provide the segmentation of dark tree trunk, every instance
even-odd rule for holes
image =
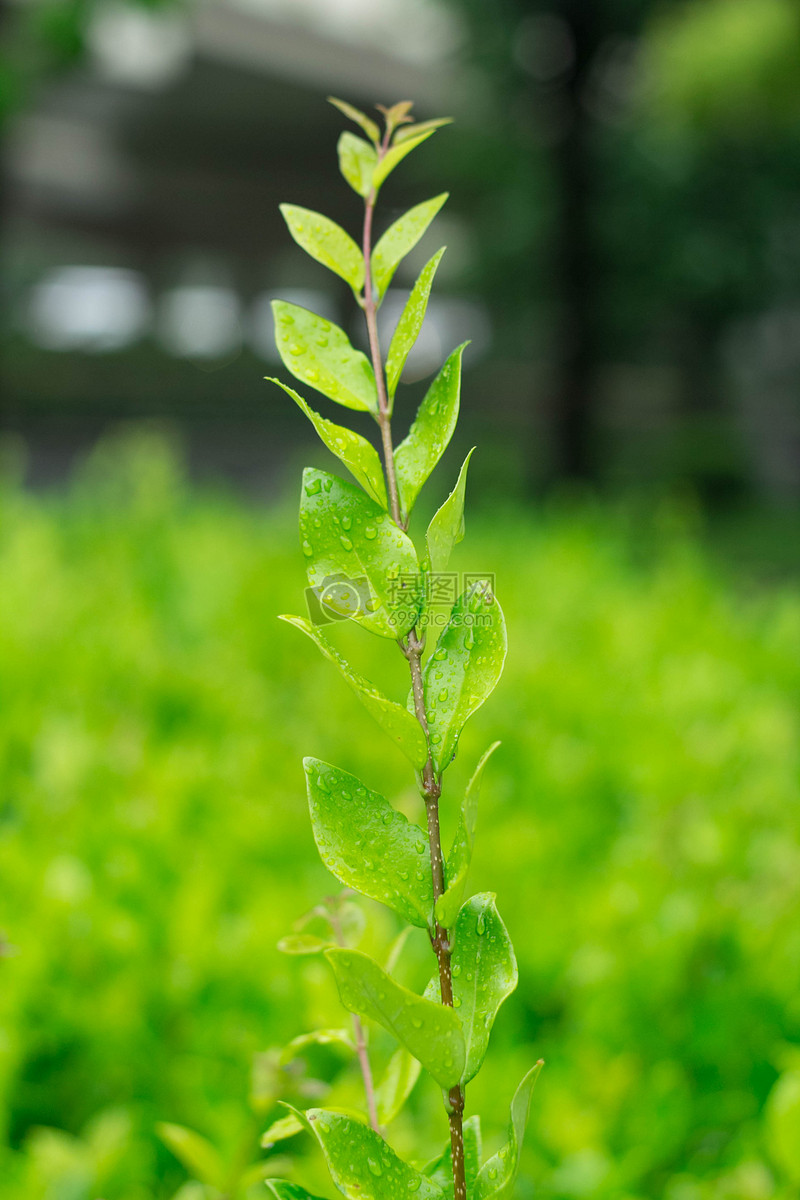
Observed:
[[[587,84],[604,33],[599,0],[561,0],[556,11],[569,28],[573,49],[572,64],[564,76],[559,95],[561,136],[552,149],[556,208],[552,263],[559,310],[555,324],[555,354],[557,369],[551,415],[554,475],[581,480],[594,479],[598,465],[593,426],[599,347],[597,273],[592,218],[596,198],[592,138],[593,117],[586,104]]]

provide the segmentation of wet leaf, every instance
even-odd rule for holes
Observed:
[[[408,154],[428,139],[436,130],[428,129],[404,140],[393,144],[379,160],[372,175],[372,184],[377,191],[388,176]]]
[[[422,487],[446,449],[456,425],[459,411],[462,355],[467,342],[451,353],[429,388],[420,406],[415,420],[408,435],[395,451],[395,466],[402,509],[406,514],[410,513]]]
[[[225,1166],[216,1148],[205,1138],[191,1129],[173,1123],[160,1123],[155,1127],[159,1137],[179,1160],[191,1175],[209,1186],[222,1190],[226,1188],[228,1180]]]
[[[409,253],[422,237],[430,224],[448,198],[448,193],[443,193],[427,201],[423,202],[409,210],[394,222],[378,241],[372,253],[372,271],[374,283],[379,299],[383,297],[400,262]]]
[[[450,619],[425,667],[424,674],[425,697],[432,755],[439,772],[447,767],[454,756],[460,734],[467,720],[485,701],[494,689],[501,675],[507,651],[506,627],[502,611],[487,581],[478,581],[462,594],[453,608]],[[413,712],[413,695],[409,695],[407,706]]]
[[[397,1117],[404,1106],[420,1075],[422,1065],[402,1046],[394,1054],[390,1060],[383,1077],[377,1086],[375,1096],[379,1122],[384,1126],[389,1124]]]
[[[377,635],[395,639],[405,634],[414,625],[422,603],[418,562],[413,544],[407,535],[395,525],[386,512],[357,487],[326,472],[308,468],[304,471],[300,510],[300,532],[309,583],[315,591],[314,623],[329,623],[352,618]]]
[[[373,142],[379,143],[381,139],[381,133],[378,124],[362,112],[347,102],[329,95],[328,101],[351,120],[358,124]]]
[[[359,951],[333,948],[325,953],[333,968],[341,1001],[348,1010],[375,1021],[388,1031],[412,1054],[443,1088],[453,1087],[462,1075],[465,1062],[465,1043],[459,1019],[454,1010],[420,996],[392,980],[373,959]]]
[[[459,911],[473,851],[480,788],[483,772],[487,762],[501,742],[495,742],[489,747],[480,760],[466,788],[458,824],[446,862],[445,872],[447,884],[445,891],[436,904],[436,918],[444,928],[450,929]]]
[[[393,335],[386,361],[386,379],[389,398],[392,402],[409,353],[418,337],[424,321],[433,280],[440,261],[445,251],[444,246],[432,257],[423,269],[410,294]]]
[[[468,1083],[479,1071],[488,1049],[490,1033],[499,1008],[516,987],[518,980],[517,966],[511,940],[496,908],[495,897],[492,893],[483,893],[470,898],[459,912],[451,938],[453,944],[452,963],[454,1002],[463,1030],[466,1047],[466,1060],[462,1084]]]
[[[310,1109],[305,1115],[305,1123],[317,1140],[323,1152],[334,1184],[347,1200],[398,1200],[402,1197],[413,1196],[415,1200],[443,1200],[440,1188],[398,1157],[381,1136],[366,1126],[339,1113],[320,1109]]]
[[[313,1195],[300,1186],[281,1179],[264,1179],[268,1193],[276,1200],[320,1200],[320,1198]],[[304,1127],[297,1121],[298,1132]]]
[[[338,224],[322,214],[305,208],[288,204],[280,204],[280,210],[294,240],[313,258],[345,280],[357,296],[363,288],[365,277],[364,259],[361,250],[354,240]]]
[[[355,776],[316,759],[306,757],[304,761],[310,811],[315,840],[323,862],[340,882],[391,908],[410,924],[427,928],[432,917],[433,900],[429,848],[425,833],[389,804],[383,796],[370,790]]]
[[[335,665],[363,705],[378,724],[418,770],[424,766],[428,754],[426,741],[416,717],[401,705],[387,698],[369,681],[352,669],[346,661],[315,627],[301,617],[283,615],[280,619],[298,628],[316,644],[325,657]]]
[[[316,413],[296,391],[275,378],[265,377],[276,384],[291,397],[312,423],[324,445],[339,458],[370,497],[384,509],[388,507],[385,482],[381,462],[377,452],[369,442],[354,431],[339,425]]]
[[[374,373],[365,355],[354,349],[343,330],[331,322],[299,306],[284,301],[274,300],[272,306],[274,315],[276,344],[285,367],[294,377],[316,389],[333,401],[355,410],[377,412],[378,404]]]
[[[463,464],[455,487],[444,503],[435,514],[428,527],[426,538],[429,568],[434,574],[446,570],[453,548],[463,539],[465,530],[464,511],[466,480],[469,462],[474,451],[474,447],[468,454]]]
[[[473,1193],[473,1200],[512,1200],[514,1182],[519,1169],[519,1156],[529,1113],[532,1091],[543,1064],[540,1060],[524,1077],[515,1094],[511,1104],[511,1116],[508,1143],[485,1163],[478,1174]]]
[[[365,198],[370,194],[373,186],[373,176],[377,166],[378,158],[376,148],[369,143],[349,132],[343,132],[337,144],[340,172],[356,193]]]

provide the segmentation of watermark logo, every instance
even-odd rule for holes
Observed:
[[[311,622],[315,625],[324,625],[365,616],[376,610],[377,605],[374,599],[366,576],[352,577],[340,573],[325,577],[318,585],[305,589],[306,602]]]
[[[425,609],[425,624],[429,627],[444,627],[450,619],[450,610],[462,594],[468,593],[473,599],[461,615],[461,623],[468,625],[489,625],[492,615],[486,611],[494,602],[495,578],[492,573],[425,572],[421,573],[401,573],[387,581],[388,623],[399,630],[406,630],[416,621],[421,609]],[[307,588],[305,594],[310,621],[315,625],[324,625],[351,619],[359,619],[379,611],[381,606],[371,589],[367,576],[350,577],[344,574],[333,574],[323,579],[320,584]]]

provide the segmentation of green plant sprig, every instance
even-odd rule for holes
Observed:
[[[422,1200],[502,1200],[511,1196],[533,1086],[542,1062],[527,1073],[512,1100],[508,1142],[498,1154],[482,1163],[479,1118],[464,1119],[466,1086],[482,1066],[496,1013],[518,982],[513,946],[490,892],[463,899],[474,840],[480,779],[494,745],[482,756],[463,798],[456,833],[448,856],[443,854],[439,813],[443,774],[453,760],[464,724],[491,694],[502,673],[507,647],[503,613],[488,580],[479,580],[459,595],[428,659],[425,641],[436,616],[430,588],[463,535],[468,455],[452,492],[431,520],[420,552],[407,534],[414,503],[452,437],[459,411],[462,345],[451,353],[429,387],[407,437],[395,447],[392,432],[393,401],[408,356],[420,332],[443,247],[429,260],[418,277],[394,331],[384,363],[379,346],[378,311],[400,261],[415,247],[448,197],[445,193],[413,207],[373,241],[374,217],[381,184],[408,154],[432,136],[448,119],[414,123],[409,101],[381,109],[383,126],[342,100],[331,100],[367,137],[344,132],[338,142],[340,172],[365,204],[360,244],[323,214],[285,204],[280,207],[292,237],[304,250],[347,282],[365,316],[370,358],[355,349],[342,329],[313,313],[283,301],[273,301],[277,347],[292,376],[346,408],[370,412],[379,427],[383,461],[368,440],[316,413],[295,390],[276,379],[354,478],[357,486],[321,470],[304,471],[300,511],[301,542],[307,565],[311,618],[283,617],[307,635],[338,670],[382,729],[412,763],[427,816],[425,831],[352,775],[316,759],[304,760],[313,833],[323,862],[344,885],[391,908],[409,925],[427,929],[438,968],[422,997],[399,985],[382,965],[350,944],[333,906],[325,911],[334,942],[299,934],[282,948],[297,953],[324,953],[333,970],[341,1001],[354,1017],[354,1048],[362,1073],[368,1114],[318,1109],[291,1111],[268,1131],[270,1142],[306,1127],[317,1139],[336,1187],[345,1197],[390,1200],[411,1191]],[[383,1129],[402,1107],[419,1075],[420,1063],[441,1087],[451,1135],[444,1151],[421,1171],[398,1158],[383,1137]],[[320,624],[351,618],[375,635],[395,640],[409,665],[410,689],[405,705],[390,699],[351,667],[321,632]],[[377,1088],[373,1081],[363,1021],[375,1022],[393,1035],[400,1047]],[[315,1200],[303,1189],[279,1179],[267,1183],[278,1200]]]

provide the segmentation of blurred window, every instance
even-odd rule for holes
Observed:
[[[59,351],[74,350],[101,353],[120,349],[139,339],[147,330],[150,320],[150,302],[146,286],[141,276],[132,270],[113,267],[71,266],[54,269],[33,289],[28,312],[28,330],[33,340],[43,348]]]

